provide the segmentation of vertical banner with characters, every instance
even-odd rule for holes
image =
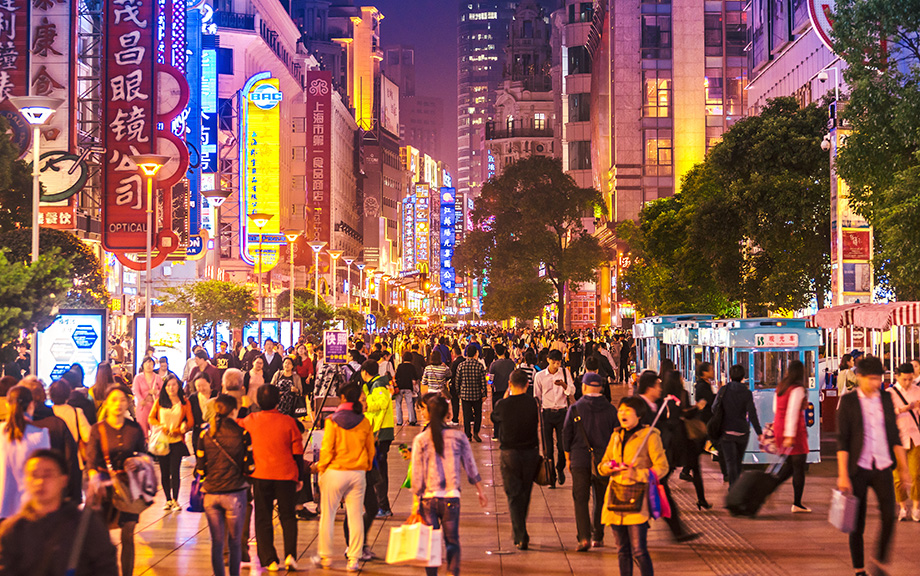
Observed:
[[[450,187],[442,187],[440,191],[439,248],[439,258],[440,268],[439,275],[441,289],[448,294],[453,294],[455,290],[455,272],[452,261],[456,242],[455,229],[455,189]]]
[[[331,148],[332,126],[332,76],[330,71],[312,70],[307,72],[307,103],[306,112],[307,138],[308,204],[312,213],[307,223],[307,238],[331,243]]]

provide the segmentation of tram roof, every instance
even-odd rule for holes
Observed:
[[[635,338],[660,338],[664,330],[675,326],[680,323],[700,321],[708,321],[716,318],[711,314],[680,314],[676,315],[664,315],[647,317],[643,318],[633,326],[633,333]]]

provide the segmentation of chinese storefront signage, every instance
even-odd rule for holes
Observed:
[[[455,293],[455,272],[452,261],[456,242],[455,227],[456,222],[455,203],[455,188],[443,187],[440,190],[440,236],[439,241],[440,259],[440,269],[439,274],[441,287],[444,292],[450,294]]]
[[[307,225],[307,237],[331,243],[331,181],[332,93],[332,76],[330,71],[311,70],[307,72],[306,119],[307,141],[307,188],[308,204],[311,210]]]
[[[429,258],[429,219],[430,215],[429,206],[429,186],[426,184],[418,184],[415,188],[415,258],[416,266],[423,266],[426,271],[428,270]]]
[[[403,231],[402,229],[403,243],[403,269],[407,270],[411,270],[415,268],[414,233],[414,199],[411,195],[402,200]]]

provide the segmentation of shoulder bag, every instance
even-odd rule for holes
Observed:
[[[644,482],[625,483],[618,480],[616,471],[608,483],[606,507],[608,511],[627,514],[641,512],[643,504],[647,497],[648,483]],[[621,435],[621,460],[625,460],[625,430]],[[638,459],[639,453],[638,451],[633,459],[633,465]],[[646,434],[651,433],[647,430]]]
[[[578,411],[577,406],[573,404],[572,408],[574,412],[574,421],[586,446],[589,453],[592,464],[591,471],[591,476],[595,479],[603,477],[599,474],[598,469],[599,461],[585,429],[584,426],[583,421]]]
[[[713,443],[717,442],[721,437],[724,418],[724,406],[721,401],[727,385],[719,389],[714,400],[712,414],[712,416],[706,425],[708,436]]]
[[[153,498],[156,492],[155,470],[152,460],[148,455],[135,453],[125,461],[125,470],[117,471],[112,468],[106,428],[104,422],[100,430],[100,441],[111,482],[108,498],[114,508],[121,512],[139,514],[148,508],[153,502]],[[153,494],[149,493],[150,478],[153,478]]]
[[[905,406],[909,406],[909,404],[904,396],[901,392],[896,386],[892,386],[891,388],[898,396],[904,404]],[[915,424],[920,431],[920,420],[914,410],[908,410],[910,413]]]
[[[540,486],[549,486],[553,477],[552,463],[541,453],[538,457],[538,463],[537,474],[534,479],[535,483]],[[537,409],[541,430],[544,425],[541,410],[538,403]],[[540,445],[544,454],[546,451],[546,447],[542,441],[543,437],[542,433],[540,433],[541,438]]]

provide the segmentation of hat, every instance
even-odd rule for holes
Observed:
[[[860,350],[856,349],[850,351],[850,355],[854,360],[864,355],[864,352]]]
[[[602,377],[598,374],[594,373],[588,373],[583,376],[582,380],[582,384],[590,386],[599,387],[603,387],[604,382]]]

